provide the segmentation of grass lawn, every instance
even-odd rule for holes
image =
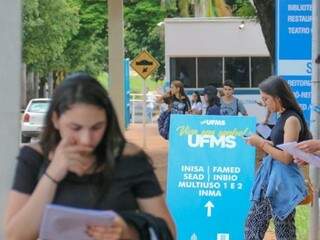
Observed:
[[[100,73],[98,77],[97,76],[97,80],[101,83],[100,84],[106,88],[107,88],[108,84],[108,74],[105,72],[101,72],[103,73]]]
[[[157,82],[153,80],[151,80],[150,76],[147,80],[143,80],[139,75],[131,74],[130,79],[130,87],[131,93],[142,93],[143,83],[143,81],[147,82],[146,83],[146,87],[148,87],[150,91],[155,91],[157,88],[162,86],[163,82],[164,81],[159,81]],[[98,77],[98,80],[103,86],[107,88],[108,84],[108,74],[104,72],[105,73],[101,73]]]
[[[307,240],[308,238],[309,221],[310,209],[310,205],[300,205],[302,206],[298,206],[296,210],[297,210],[295,219],[296,223],[297,231],[297,239],[300,240]]]
[[[295,218],[297,231],[297,240],[308,240],[309,219],[310,210],[310,206],[308,205],[299,205],[296,209],[296,214]],[[274,227],[273,222],[270,226],[271,230],[274,231]]]
[[[143,85],[143,81],[145,81],[146,85],[146,87],[148,87],[150,91],[154,91],[158,89],[157,88],[162,86],[163,82],[164,81],[159,81],[157,82],[151,79],[150,77],[145,80],[144,80],[139,76],[131,76],[130,81],[130,87],[131,93],[142,93]]]

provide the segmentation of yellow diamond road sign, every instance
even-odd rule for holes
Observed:
[[[145,50],[144,49],[131,63],[131,67],[144,79],[145,79],[155,71],[160,65],[158,61],[148,52]]]

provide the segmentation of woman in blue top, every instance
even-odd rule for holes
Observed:
[[[271,133],[271,141],[268,141],[255,134],[251,135],[247,141],[251,145],[263,150],[267,155],[258,171],[253,187],[251,199],[253,203],[246,221],[245,232],[245,240],[252,240],[263,239],[271,218],[273,218],[275,226],[276,238],[281,239],[292,240],[296,239],[296,231],[294,219],[295,213],[295,207],[306,197],[307,193],[303,176],[298,167],[293,161],[293,157],[286,152],[279,149],[276,146],[283,143],[296,141],[298,142],[312,138],[301,110],[287,82],[281,78],[276,76],[271,76],[258,85],[261,91],[261,97],[268,111],[278,113],[279,117]]]

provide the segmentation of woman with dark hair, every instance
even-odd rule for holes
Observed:
[[[268,111],[278,113],[279,117],[271,133],[271,141],[268,141],[255,134],[249,136],[247,142],[253,146],[259,148],[267,154],[261,166],[258,171],[253,187],[251,198],[253,204],[248,215],[245,228],[245,240],[251,240],[263,239],[271,217],[274,221],[276,236],[277,239],[288,239],[292,240],[296,239],[296,231],[294,219],[296,206],[303,201],[307,194],[307,190],[305,184],[303,175],[300,171],[299,167],[293,161],[293,157],[286,152],[279,149],[276,146],[283,143],[296,141],[298,142],[312,138],[302,112],[287,82],[282,78],[275,76],[271,76],[265,80],[259,85],[261,97]]]
[[[119,214],[111,226],[88,226],[86,234],[96,240],[105,239],[139,239],[139,233],[137,229],[125,221],[122,215],[123,211],[131,211],[142,210],[165,220],[174,234],[174,226],[163,198],[162,191],[155,175],[149,159],[145,152],[132,144],[127,143],[120,129],[117,117],[111,101],[105,89],[99,84],[97,80],[86,74],[75,74],[66,78],[58,87],[54,93],[45,121],[45,128],[39,143],[23,146],[20,152],[13,185],[10,195],[6,213],[6,239],[37,239],[42,219],[46,205],[52,203],[72,207],[88,209],[114,210]],[[24,226],[28,222],[28,227]]]
[[[202,104],[201,97],[198,91],[194,91],[192,94],[191,99],[191,112],[192,114],[201,115],[202,113]]]
[[[216,95],[218,94],[218,90],[213,86],[210,85],[210,86],[205,87],[204,90],[203,95],[204,93],[204,99],[206,103],[207,107],[206,110],[205,115],[220,115],[220,110],[221,112],[220,105],[220,98]]]

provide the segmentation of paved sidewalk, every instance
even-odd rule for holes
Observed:
[[[167,155],[168,147],[167,141],[162,138],[158,133],[157,124],[153,123],[151,124],[146,124],[146,148],[144,149],[149,155],[152,159],[154,166],[156,169],[156,174],[164,191],[165,191],[166,187],[167,160]],[[143,148],[143,131],[142,124],[131,124],[128,129],[125,133],[127,140],[134,143]]]
[[[144,149],[151,157],[153,162],[156,169],[156,174],[164,191],[166,190],[166,184],[167,162],[167,158],[168,144],[166,140],[165,140],[159,135],[157,126],[156,122],[151,124],[146,124],[146,148]],[[143,131],[142,124],[131,124],[125,133],[127,140],[136,144],[141,147],[143,147]],[[275,240],[274,233],[272,232],[267,232],[266,236],[264,240]]]

